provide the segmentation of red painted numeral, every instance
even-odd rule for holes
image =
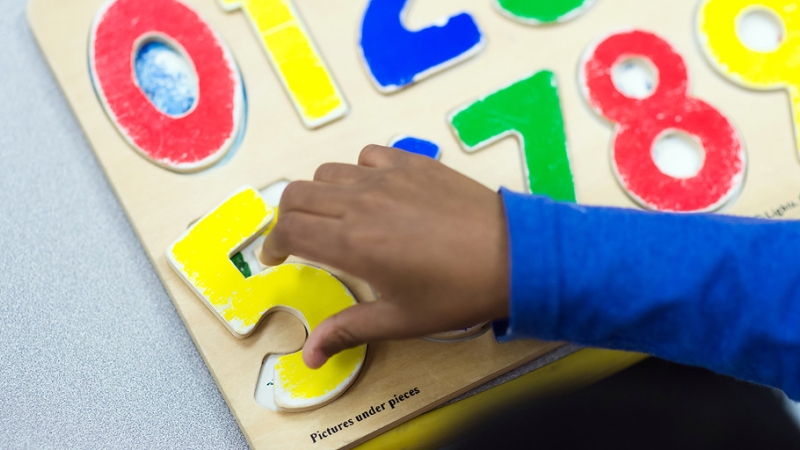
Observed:
[[[146,158],[166,168],[182,172],[201,170],[217,162],[231,147],[235,140],[242,116],[243,100],[241,81],[237,67],[225,46],[211,28],[195,11],[175,0],[110,0],[97,14],[91,31],[90,54],[90,67],[95,88],[106,111],[125,138]],[[159,111],[138,86],[132,61],[141,45],[154,40],[164,42],[183,53],[192,62],[198,81],[198,95],[195,106],[184,116],[172,116]]]
[[[664,211],[690,212],[714,210],[730,200],[737,192],[743,183],[746,164],[743,142],[730,121],[716,109],[701,100],[689,96],[687,68],[681,55],[666,41],[651,33],[640,31],[628,31],[609,36],[587,52],[581,64],[581,83],[587,101],[596,112],[616,124],[612,152],[613,167],[622,185],[635,200],[646,208]],[[658,139],[673,133],[685,133],[702,146],[705,156],[702,167],[696,175],[688,178],[678,178],[667,175],[658,168],[653,157],[653,148]],[[649,61],[657,72],[657,83],[652,93],[645,98],[628,97],[617,89],[612,78],[612,71],[617,64],[636,58]]]

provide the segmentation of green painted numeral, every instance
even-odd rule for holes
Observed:
[[[566,21],[581,14],[595,3],[595,0],[495,0],[503,12],[515,19],[523,22],[535,24],[543,24]]]
[[[453,113],[450,118],[450,122],[466,150],[471,152],[479,150],[510,134],[518,135],[523,151],[526,176],[531,193],[546,195],[555,200],[574,202],[576,198],[567,149],[567,143],[556,79],[551,71],[541,71],[487,96]]]

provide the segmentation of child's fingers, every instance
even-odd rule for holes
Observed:
[[[361,166],[376,168],[386,168],[395,166],[406,156],[410,155],[410,154],[401,150],[375,145],[369,145],[360,152],[358,163]]]
[[[363,303],[345,310],[325,320],[311,334],[303,347],[303,360],[309,368],[316,369],[325,364],[330,357],[344,350],[369,342],[406,337],[409,333],[408,324],[397,317],[400,313],[393,306],[390,302],[380,300],[375,302]]]
[[[327,163],[320,166],[316,171],[314,177],[314,181],[323,182],[331,184],[348,185],[354,184],[366,178],[372,169],[362,166],[358,166],[350,164],[336,163]]]
[[[281,210],[277,224],[264,241],[260,257],[262,263],[269,266],[273,266],[283,263],[290,254],[326,264],[338,266],[342,263],[339,259],[346,254],[342,249],[341,222],[335,219],[320,216],[299,211],[285,211]]]
[[[304,181],[296,181],[289,184],[282,195],[279,208],[281,215],[289,212],[296,211],[327,217],[338,218],[342,216],[346,210],[347,194],[344,187],[327,183]],[[280,222],[280,215],[278,221]]]

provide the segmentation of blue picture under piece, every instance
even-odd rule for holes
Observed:
[[[441,155],[441,148],[436,144],[427,140],[411,137],[403,137],[393,140],[388,146],[434,159],[438,160]]]
[[[393,92],[455,64],[477,53],[483,46],[483,36],[472,16],[466,13],[462,13],[438,22],[443,25],[436,25],[417,31],[410,31],[404,27],[402,20],[406,7],[411,0],[370,0],[363,19],[360,44],[364,61],[373,80],[379,90],[384,93]]]
[[[137,81],[140,88],[158,110],[165,114],[173,116],[180,116],[190,111],[198,96],[198,82],[193,68],[182,55],[169,46],[159,41],[153,41],[147,43],[140,48],[135,57],[134,66]]]

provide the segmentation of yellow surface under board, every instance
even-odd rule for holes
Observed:
[[[358,447],[357,450],[403,449],[435,449],[447,444],[448,440],[474,418],[488,411],[510,404],[519,398],[581,388],[604,379],[646,359],[646,355],[635,353],[598,349],[583,349],[552,363],[513,380],[453,404],[431,411],[393,429]]]

